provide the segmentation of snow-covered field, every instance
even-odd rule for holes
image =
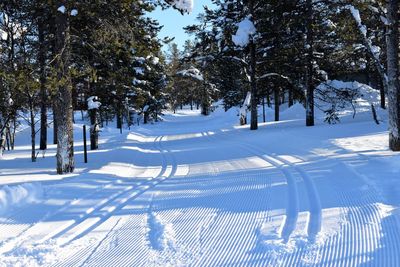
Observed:
[[[28,129],[19,134],[15,151],[6,153],[0,163],[0,266],[265,266],[400,266],[400,225],[398,208],[400,204],[400,154],[388,151],[387,122],[375,125],[368,110],[359,113],[354,121],[349,114],[341,124],[328,125],[318,121],[317,126],[309,128],[304,127],[304,110],[298,105],[281,113],[283,121],[261,124],[258,131],[249,131],[247,126],[239,127],[235,109],[225,114],[219,111],[208,117],[201,117],[197,111],[185,110],[166,114],[164,122],[126,130],[121,134],[113,128],[105,128],[101,134],[100,149],[89,153],[89,164],[83,164],[81,133],[82,124],[77,123],[75,129],[77,171],[73,175],[59,176],[55,174],[54,145],[35,163],[30,162]]]

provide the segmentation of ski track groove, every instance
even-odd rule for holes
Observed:
[[[272,181],[268,176],[266,186],[266,193],[262,194],[263,199],[263,203],[267,203],[266,209],[262,212],[259,212],[252,215],[252,212],[244,215],[249,219],[245,219],[244,222],[254,222],[249,225],[245,225],[249,227],[242,226],[242,230],[239,234],[235,235],[236,237],[233,241],[229,239],[234,245],[237,240],[245,240],[247,243],[246,248],[249,248],[255,244],[260,237],[251,232],[252,230],[256,229],[260,229],[263,220],[260,218],[265,218],[269,220],[271,208],[268,201],[271,197],[270,190]],[[247,254],[242,254],[248,250],[241,250],[236,250],[236,254],[231,255],[231,261],[233,261],[228,264],[232,264],[235,262],[239,262],[244,260],[242,257],[250,256]],[[221,141],[215,136],[206,132],[202,135],[206,137],[212,142],[213,139],[220,143]],[[219,256],[219,261],[214,264],[212,264],[217,266],[222,265],[223,257]],[[261,178],[256,178],[252,178],[253,184]],[[240,169],[245,169],[240,162],[236,163],[240,165]],[[234,247],[226,241],[225,246]],[[240,239],[244,235],[248,237],[247,239]],[[237,178],[241,182],[243,178]],[[232,143],[229,139],[227,143]],[[243,231],[243,228],[248,231],[248,232]],[[236,227],[232,227],[232,229],[237,229]],[[237,144],[233,143],[234,146],[237,146]],[[253,152],[250,153],[258,156]],[[239,216],[234,216],[238,219]],[[260,213],[264,215],[261,217]],[[225,250],[219,249],[223,252]],[[208,261],[207,263],[204,265],[208,265]],[[247,186],[251,185],[246,184]],[[240,247],[244,248],[243,246]]]
[[[150,185],[144,190],[136,196],[127,200],[119,209],[114,210],[107,219],[113,215],[117,210],[121,209],[129,202],[143,195],[153,189],[157,186],[164,182],[168,179],[174,176],[177,170],[177,166],[176,161],[171,152],[163,147],[162,142],[163,136],[158,137],[154,139],[153,145],[157,144],[159,150],[162,157],[162,167],[160,173],[154,178],[149,181]],[[134,262],[134,266],[142,266],[144,262]],[[171,166],[171,170],[167,175],[166,173],[168,169],[169,163],[170,160]],[[148,210],[152,204],[153,199],[148,199],[149,206]],[[109,236],[112,238],[115,234],[115,233]],[[146,243],[148,244],[149,242],[146,237]],[[169,160],[168,161],[166,156],[168,154]],[[122,255],[119,251],[117,255]],[[139,246],[136,250],[140,250]],[[135,218],[135,215],[131,216]],[[106,222],[104,220],[102,223]],[[123,226],[119,227],[122,228]]]
[[[77,204],[86,200],[90,199],[89,197],[94,195],[98,195],[99,193],[104,192],[108,189],[109,189],[113,186],[122,185],[119,181],[114,181],[106,184],[97,189],[93,192],[91,192],[78,199],[74,199],[66,202],[59,208],[54,210],[53,212],[47,213],[34,223],[30,224],[26,227],[23,224],[23,230],[19,233],[14,236],[2,241],[1,243],[1,247],[0,248],[7,243],[11,242],[14,240],[21,239],[24,235],[29,234],[28,231],[32,228],[48,220],[53,219],[58,215],[63,212],[70,208],[76,207]]]
[[[307,190],[309,201],[310,211],[309,224],[310,228],[307,232],[311,235],[311,241],[315,238],[316,234],[320,231],[322,218],[320,201],[314,184],[307,174],[289,162],[273,155],[265,152],[248,143],[244,144],[241,142],[238,144],[258,157],[271,164],[275,167],[283,172],[287,180],[288,186],[288,206],[286,220],[282,233],[285,232],[284,237],[286,243],[289,239],[291,234],[294,230],[297,222],[299,209],[297,182],[285,168],[289,167],[299,173],[302,178]],[[220,132],[224,135],[231,135],[224,132]]]
[[[252,229],[258,229],[262,226],[262,222],[265,220],[268,221],[270,220],[270,216],[271,208],[268,200],[272,197],[270,193],[271,183],[272,183],[271,178],[268,178],[267,189],[267,193],[262,195],[265,197],[264,203],[267,203],[266,209],[262,212],[264,220],[260,220],[257,223],[257,218],[259,218],[259,213],[256,213],[254,218],[246,220],[246,221],[256,222],[250,225],[246,228],[249,232],[251,228]],[[257,236],[252,232],[246,234],[249,238],[247,243],[247,247],[254,246],[257,242],[261,236]],[[248,151],[253,155],[254,155],[266,162],[270,164],[271,163],[254,151],[250,151],[247,147],[243,147]],[[214,135],[210,135],[207,131],[204,136],[208,137],[210,139],[214,139],[220,141]],[[233,146],[237,146],[238,144],[226,139],[223,140],[228,142],[226,143],[231,143]],[[241,256],[238,253],[233,260]],[[233,244],[231,244],[231,250],[236,246]],[[245,257],[249,256],[244,253],[241,257]],[[215,265],[219,266],[221,262],[217,262]],[[222,257],[220,257],[220,261],[223,261]],[[204,265],[208,265],[207,261]],[[288,174],[284,172],[283,175]],[[236,238],[233,242],[234,242],[238,239]],[[260,254],[259,257],[263,257]],[[237,262],[241,262],[238,259]],[[251,214],[248,215],[251,216]]]
[[[335,162],[347,169],[348,173],[355,176],[369,188],[367,192],[356,192],[361,195],[355,200],[353,195],[349,195],[350,193],[346,192],[342,205],[349,205],[349,213],[353,213],[353,220],[359,224],[354,226],[351,221],[347,222],[352,226],[345,225],[346,232],[352,232],[356,237],[355,231],[364,238],[356,240],[350,240],[351,234],[347,234],[343,241],[347,249],[345,254],[341,256],[340,261],[344,266],[348,266],[350,262],[355,262],[367,266],[400,266],[400,260],[398,252],[400,248],[397,241],[400,239],[400,233],[399,228],[393,227],[387,227],[382,220],[395,220],[394,216],[383,218],[375,204],[378,203],[385,203],[385,200],[375,188],[368,183],[368,178],[363,174],[358,173],[354,168],[349,165],[353,159],[344,157],[345,158],[333,158]],[[360,152],[351,153],[360,158],[355,161],[364,163],[378,156],[370,155],[366,155]],[[382,248],[386,247],[378,257],[369,256],[367,255]],[[325,156],[317,162],[331,161],[333,159]],[[337,192],[341,192],[343,188],[338,188]],[[349,242],[358,244],[350,246]],[[364,210],[359,210],[361,206]],[[365,236],[367,232],[367,239]]]
[[[363,264],[369,266],[369,259],[367,254],[379,248],[378,237],[381,236],[380,229],[380,216],[376,206],[370,203],[376,203],[380,201],[375,197],[375,192],[364,192],[363,194],[359,192],[357,193],[361,195],[357,198],[354,198],[354,192],[342,191],[339,184],[337,188],[342,203],[349,206],[348,217],[348,223],[344,225],[342,230],[343,234],[342,240],[342,245],[337,244],[333,247],[338,250],[337,255],[330,255],[330,261],[333,259],[337,259],[340,266],[353,266]],[[386,261],[394,260],[389,257],[380,257],[378,264],[375,266],[398,266]],[[391,251],[388,255],[396,255],[395,251]],[[340,165],[345,163],[339,161]],[[344,168],[348,168],[345,164]],[[338,242],[337,237],[335,242]],[[394,230],[388,229],[392,232]],[[392,239],[391,235],[388,236]]]
[[[121,217],[115,224],[107,233],[104,238],[100,240],[100,241],[95,247],[89,255],[90,256],[87,256],[84,262],[80,264],[81,267],[85,265],[90,259],[90,258],[97,250],[102,244],[109,236],[111,232],[115,229],[121,220]]]
[[[271,164],[280,169],[279,161],[295,169],[302,177],[308,193],[310,208],[310,212],[307,233],[312,235],[312,240],[316,236],[321,228],[321,224],[322,216],[320,200],[319,200],[315,186],[310,177],[300,168],[291,164],[291,163],[268,154],[268,157],[272,158]],[[360,255],[362,252],[366,253],[365,244],[361,242],[362,238],[361,237],[362,222],[367,222],[367,219],[364,213],[350,209],[351,216],[355,216],[353,219],[356,225],[352,224],[350,228],[347,232],[351,229],[352,238],[349,239],[349,232],[345,240],[350,240],[351,246],[345,253],[341,259],[350,259],[350,265],[357,265],[361,263],[362,259]],[[303,248],[296,248],[295,254],[291,252],[289,262],[283,264],[283,266],[293,266],[296,262],[299,263],[298,258]],[[258,149],[253,148],[253,153],[264,158],[263,154],[257,152]],[[371,234],[371,227],[369,227],[367,233],[369,239],[375,236]],[[352,199],[347,197],[346,198],[345,204],[350,204]],[[248,150],[250,146],[252,145],[247,144],[242,146]],[[372,211],[372,214],[376,215],[377,211]],[[380,221],[376,218],[375,218],[375,223]],[[318,251],[316,252],[321,252],[321,245]],[[322,260],[319,264],[325,264]],[[285,174],[285,175],[288,179],[289,175]],[[325,256],[322,254],[321,259]],[[278,164],[274,163],[278,160]],[[313,207],[312,205],[316,203]],[[287,257],[285,257],[286,261]]]
[[[165,152],[161,144],[163,136],[155,138],[153,142],[153,146],[157,145],[159,147],[160,153],[162,156],[162,167],[160,173],[155,177],[142,183],[145,188],[144,188],[136,193],[132,193],[132,195],[119,204],[116,208],[109,213],[107,213],[107,216],[93,227],[91,228],[94,229],[106,222],[110,218],[118,211],[120,210],[130,202],[135,199],[142,196],[146,193],[155,188],[155,187],[174,175],[178,166],[172,166],[171,171],[168,175],[164,177],[165,173],[168,169],[168,164],[166,159]],[[88,247],[74,254],[75,255],[86,255]],[[77,238],[71,241],[77,240],[78,239],[84,237],[84,235],[82,235]],[[112,238],[114,234],[109,233]],[[91,247],[96,246],[94,243]],[[120,226],[119,229],[123,227],[124,226]],[[136,215],[131,215],[134,217]],[[171,164],[174,165],[174,163]]]
[[[53,211],[54,212],[47,213],[43,216],[37,218],[34,223],[28,224],[28,226],[24,225],[20,227],[24,228],[17,234],[5,240],[0,243],[0,250],[3,245],[18,239],[22,238],[22,236],[26,234],[31,228],[50,219],[52,219],[59,214],[63,212],[69,208],[75,206],[79,203],[85,200],[90,199],[91,196],[97,195],[101,192],[103,192],[113,186],[122,185],[122,183],[118,180],[113,180],[101,185],[93,191],[86,194],[82,197],[68,201],[58,208]],[[27,208],[22,208],[7,216],[6,220],[11,220],[26,210],[32,209],[29,207]],[[75,178],[70,178],[69,181],[71,181]],[[138,182],[134,182],[135,186]]]

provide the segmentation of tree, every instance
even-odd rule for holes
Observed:
[[[306,28],[306,49],[308,50],[307,71],[307,83],[306,104],[306,126],[314,126],[314,91],[315,87],[314,82],[314,42],[313,19],[314,17],[313,4],[312,0],[306,0],[306,8],[307,12],[306,23],[305,22]]]
[[[389,107],[389,123],[390,127],[389,132],[389,147],[394,151],[400,151],[400,100],[399,67],[399,22],[399,0],[388,0],[387,3],[388,35],[387,33],[387,63]]]
[[[53,97],[55,118],[57,122],[57,152],[56,156],[57,162],[57,173],[61,174],[73,172],[74,168],[73,129],[73,124],[72,89],[70,73],[70,37],[69,14],[72,10],[66,7],[68,1],[64,0],[60,0],[54,10],[56,13],[55,17],[56,33],[56,45],[55,76],[53,82],[56,87],[56,91]]]

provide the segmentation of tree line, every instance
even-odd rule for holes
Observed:
[[[182,52],[173,43],[168,54],[163,53],[162,46],[172,40],[161,40],[157,35],[162,26],[146,15],[158,6],[179,8],[182,13],[188,11],[180,7],[188,5],[185,1],[135,0],[85,1],[47,0],[37,1],[25,0],[19,1],[3,0],[0,4],[0,155],[7,149],[13,149],[19,118],[23,118],[30,127],[33,162],[37,157],[35,138],[40,135],[40,150],[45,151],[49,142],[57,144],[57,173],[70,173],[74,169],[73,144],[73,111],[87,109],[90,120],[91,149],[96,149],[99,127],[115,119],[117,128],[158,119],[164,108],[176,109],[188,103],[193,108],[201,108],[202,114],[207,115],[212,111],[212,102],[221,98],[226,109],[248,103],[250,111],[250,130],[258,129],[258,105],[275,107],[275,120],[279,120],[279,106],[286,101],[290,107],[297,101],[306,107],[306,126],[314,126],[315,95],[328,101],[352,101],[354,96],[350,91],[319,90],[318,85],[330,79],[359,79],[379,90],[381,108],[388,109],[390,129],[390,149],[400,150],[400,124],[398,70],[398,1],[362,0],[364,1],[302,0],[295,1],[213,0],[213,8],[204,6],[204,11],[198,18],[198,23],[185,28],[194,38],[186,43]],[[324,110],[329,121],[338,121],[336,103],[332,103],[332,108]],[[53,123],[54,140],[47,140],[47,128]]]
[[[324,110],[328,122],[338,122],[337,109],[345,102],[352,103],[357,94],[352,87],[347,90],[338,90],[329,85],[328,80],[357,80],[379,90],[381,109],[388,108],[390,129],[390,149],[400,151],[400,116],[398,77],[398,1],[362,0],[316,0],[281,1],[271,0],[260,1],[250,0],[212,0],[213,8],[205,7],[204,12],[197,18],[199,23],[186,27],[186,31],[194,36],[194,41],[191,48],[181,58],[182,64],[188,64],[199,71],[206,80],[201,83],[214,85],[203,91],[202,96],[209,94],[210,100],[222,98],[227,109],[233,106],[242,106],[246,98],[250,104],[250,129],[256,130],[258,126],[258,115],[257,106],[267,104],[275,108],[275,120],[279,120],[279,106],[285,101],[290,107],[295,102],[301,102],[306,110],[306,126],[313,126],[317,98],[329,103],[331,107]],[[371,103],[371,109],[377,124],[376,107]],[[262,118],[265,122],[265,111]]]
[[[122,128],[123,123],[130,125],[135,123],[135,115],[143,117],[145,122],[152,119],[157,120],[162,108],[166,105],[167,95],[162,91],[166,86],[165,61],[160,48],[166,40],[161,40],[157,35],[162,26],[147,15],[158,6],[165,8],[172,6],[183,13],[190,7],[190,1],[158,0],[151,1],[129,0],[104,1],[28,0],[5,0],[0,2],[0,156],[7,149],[13,149],[18,122],[21,116],[31,128],[32,161],[36,161],[37,155],[35,139],[36,135],[40,134],[40,150],[46,151],[49,141],[57,145],[57,170],[59,174],[72,172],[74,168],[73,145],[73,132],[74,110],[87,110],[90,115],[92,148],[96,149],[99,124],[107,123],[116,118],[118,128]],[[47,140],[47,129],[51,123],[54,127],[54,140]]]

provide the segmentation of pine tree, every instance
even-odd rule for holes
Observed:
[[[73,123],[72,90],[70,72],[70,37],[69,14],[71,10],[69,6],[67,8],[67,1],[63,0],[60,0],[54,9],[55,14],[56,36],[56,44],[55,77],[56,91],[53,97],[55,118],[57,122],[57,152],[56,156],[57,160],[57,173],[61,174],[73,172],[75,166],[74,163],[73,136]]]

